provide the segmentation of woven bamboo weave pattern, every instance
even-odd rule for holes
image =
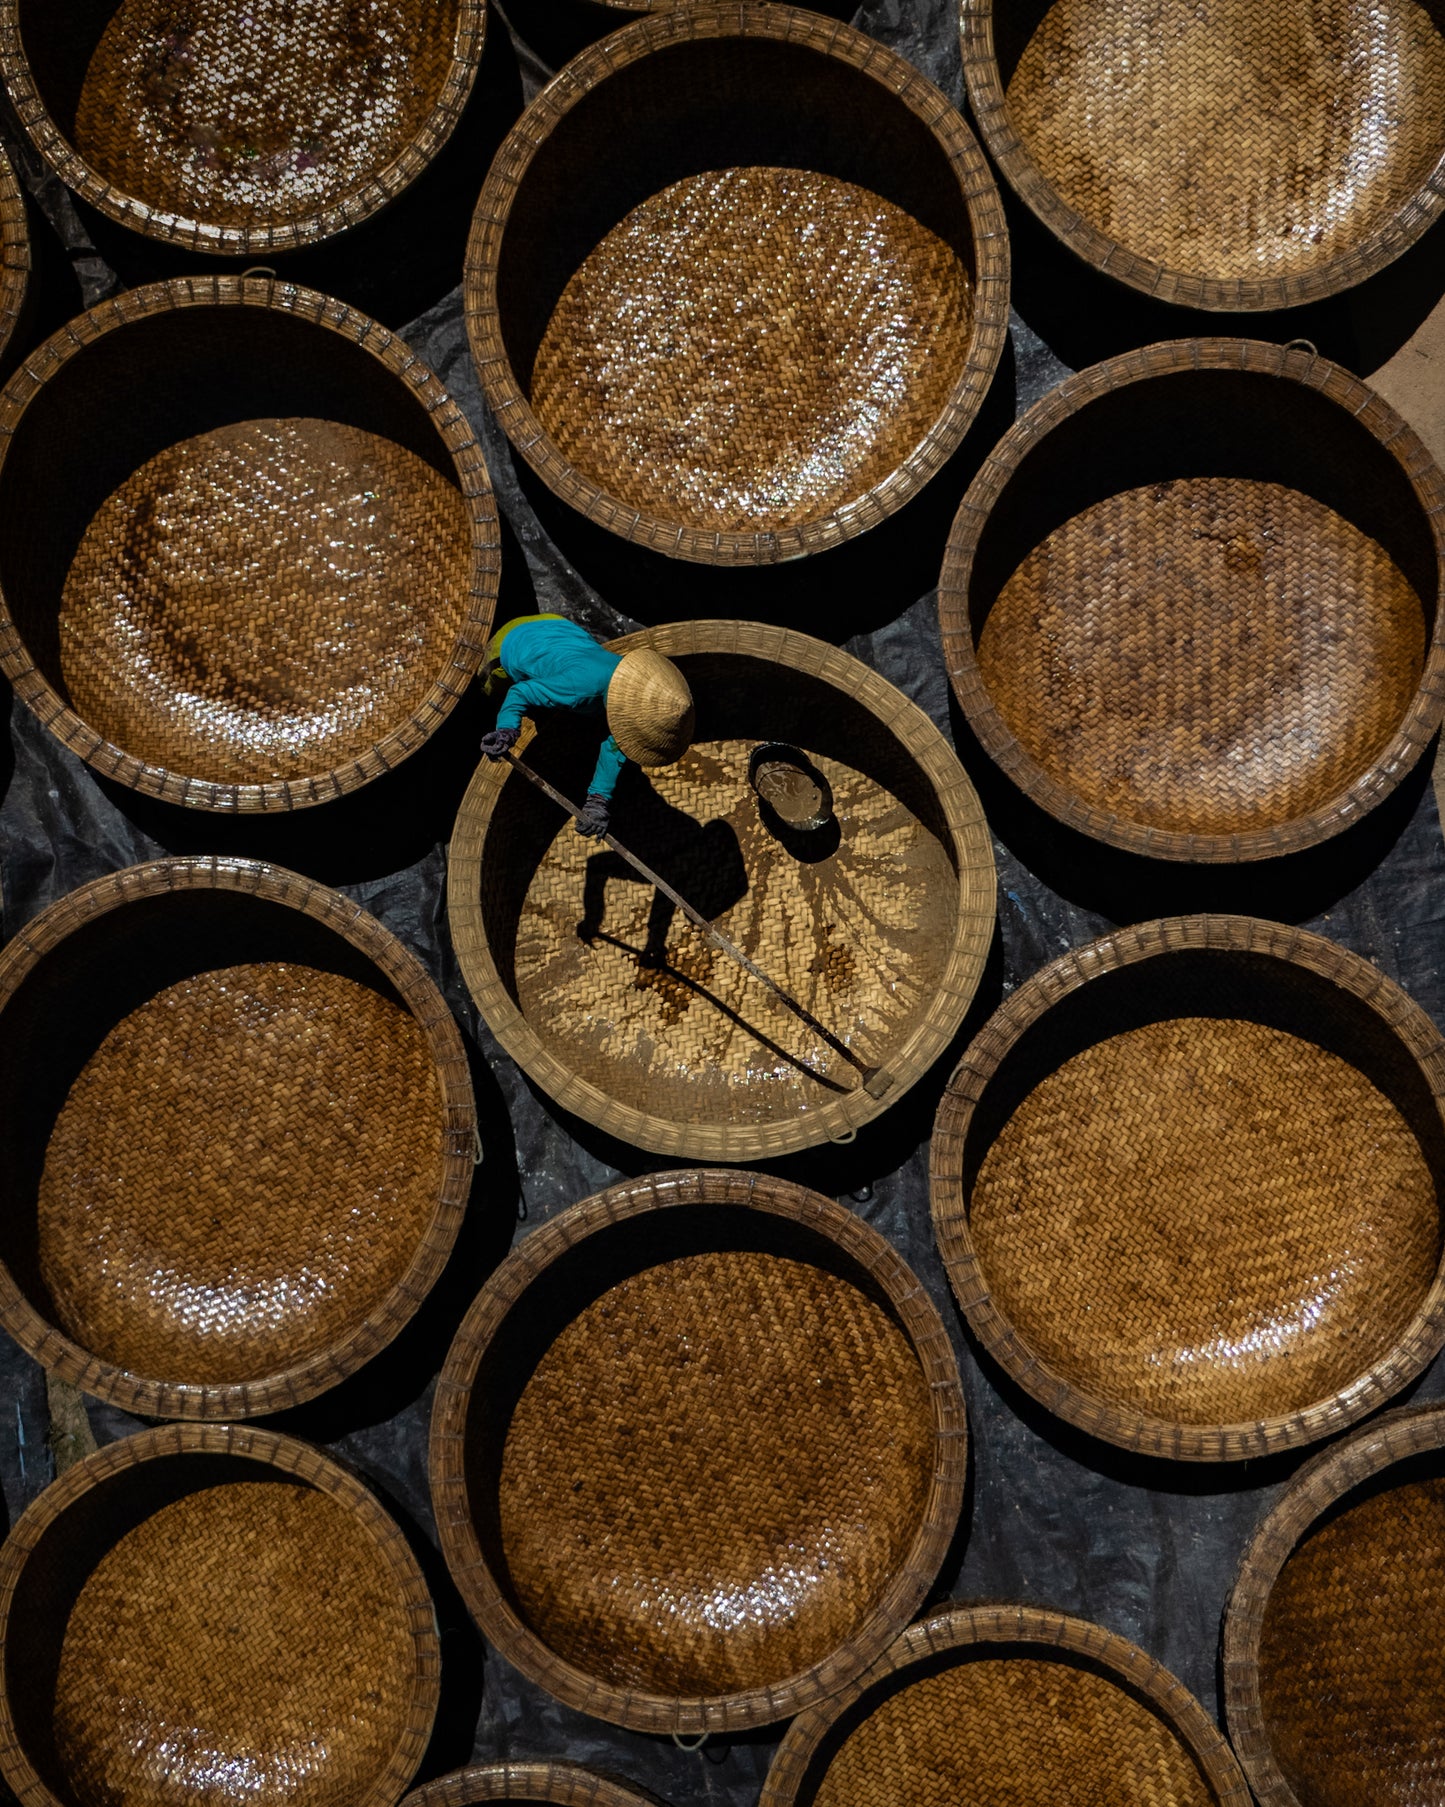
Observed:
[[[639,1794],[617,1781],[569,1763],[504,1763],[475,1766],[429,1783],[406,1797],[402,1807],[475,1807],[484,1802],[540,1802],[552,1807],[654,1807],[653,1797]]]
[[[531,404],[566,459],[625,504],[655,509],[699,529],[780,529],[818,518],[863,495],[913,452],[939,417],[967,362],[973,327],[972,279],[957,252],[893,202],[852,184],[806,169],[735,168],[688,177],[636,206],[586,257],[563,293],[539,349],[532,379]]]
[[[1285,1415],[1347,1386],[1363,1368],[1387,1354],[1406,1329],[1435,1273],[1440,1227],[1434,1180],[1411,1130],[1392,1103],[1361,1073],[1333,1054],[1260,1023],[1182,1016],[1110,1038],[1074,1057],[1043,1081],[1015,1112],[985,1157],[975,1184],[969,1225],[997,1307],[1057,1374],[1100,1399],[1159,1418],[1209,1425]]]
[[[61,669],[71,705],[97,731],[148,764],[218,783],[288,779],[355,759],[413,715],[463,626],[471,552],[467,507],[457,489],[410,451],[374,434],[322,419],[244,421],[173,445],[141,467],[106,500],[85,533],[66,580],[59,620]]]
[[[387,1764],[405,1730],[413,1655],[408,1609],[367,1530],[331,1498],[308,1487],[264,1482],[240,1482],[188,1495],[151,1516],[107,1552],[85,1584],[69,1620],[56,1683],[56,1750],[72,1788],[86,1802],[168,1807],[286,1799],[308,1807],[347,1807]]]
[[[1194,1697],[1138,1647],[1094,1624],[1028,1605],[950,1609],[913,1624],[864,1674],[800,1716],[788,1730],[769,1770],[759,1807],[1015,1807],[1249,1807],[1249,1791],[1226,1742]]]
[[[1319,1525],[1287,1560],[1269,1596],[1259,1654],[1259,1685],[1264,1718],[1279,1769],[1302,1807],[1434,1807],[1445,1799],[1445,1648],[1437,1632],[1445,1605],[1445,1480],[1436,1475],[1386,1487]]]
[[[1166,1807],[1214,1807],[1215,1798],[1189,1751],[1157,1716],[1112,1681],[1064,1663],[1020,1656],[975,1659],[913,1683],[872,1711],[836,1754],[811,1801],[822,1807],[957,1807],[962,1801],[1024,1807]]]
[[[1214,0],[1206,7],[1175,0],[1057,0],[1032,36],[1007,86],[1008,112],[1028,154],[1065,203],[1092,227],[1136,256],[1175,272],[1222,281],[1293,275],[1321,268],[1360,246],[1408,205],[1434,172],[1445,147],[1445,45],[1440,12],[1415,0]]]
[[[656,771],[628,797],[627,841],[769,973],[870,1064],[880,1060],[932,997],[947,964],[950,928],[959,906],[959,883],[943,843],[885,786],[837,760],[816,760],[832,786],[841,836],[828,858],[801,859],[763,824],[747,775],[751,743],[722,739],[698,743],[674,766]],[[516,968],[518,1005],[557,1056],[603,1091],[639,1109],[714,1123],[777,1122],[857,1083],[856,1070],[669,906],[609,852],[601,853],[564,823],[530,881],[517,934]],[[483,865],[483,890],[508,882]],[[666,964],[644,965],[637,956],[648,949]]]
[[[1383,547],[1321,502],[1278,484],[1216,477],[1170,481],[1120,493],[1075,515],[1034,549],[1004,585],[977,643],[980,674],[1009,730],[1045,771],[1091,806],[1139,824],[1195,834],[1228,835],[1307,815],[1353,784],[1383,752],[1410,706],[1424,667],[1426,636],[1419,597]]]
[[[806,1264],[757,1253],[724,1251],[675,1260],[625,1279],[562,1331],[534,1371],[512,1419],[500,1476],[500,1530],[521,1609],[535,1630],[565,1659],[618,1685],[664,1694],[717,1695],[766,1686],[820,1662],[876,1607],[916,1536],[923,1516],[934,1437],[927,1381],[903,1331],[852,1283]]]
[[[351,0],[342,8],[321,0],[190,0],[122,0],[90,58],[75,117],[74,146],[104,180],[158,210],[237,227],[318,212],[334,204],[393,162],[419,132],[436,105],[450,68],[459,18],[458,0]]]
[[[278,963],[210,971],[166,988],[116,1026],[79,1076],[50,1136],[38,1204],[39,1265],[61,1326],[83,1347],[122,1368],[190,1383],[260,1379],[315,1355],[376,1309],[406,1271],[426,1230],[442,1180],[444,1118],[437,1079],[423,1030],[405,1008],[349,977]]]
[[[4,367],[8,348],[22,314],[29,288],[31,263],[28,226],[23,191],[8,156],[0,147],[0,367]]]

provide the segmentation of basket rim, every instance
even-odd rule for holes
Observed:
[[[233,813],[288,811],[320,804],[357,790],[416,752],[454,709],[481,665],[492,622],[500,575],[501,545],[496,505],[481,447],[461,410],[426,364],[396,335],[363,313],[318,292],[272,277],[186,277],[126,291],[74,318],[25,358],[0,395],[0,484],[16,431],[28,406],[59,369],[101,337],[146,318],[183,308],[254,307],[273,311],[334,333],[360,348],[424,411],[450,455],[470,520],[471,552],[467,609],[443,667],[412,714],[354,760],[304,777],[256,782],[221,782],[196,778],[141,761],[101,736],[75,713],[36,666],[0,588],[0,668],[37,719],[71,751],[105,777],[153,797],[186,807]]]
[[[197,1455],[230,1455],[270,1466],[332,1497],[367,1528],[405,1601],[415,1652],[415,1667],[406,1727],[386,1770],[352,1807],[390,1807],[420,1765],[432,1730],[440,1695],[441,1652],[434,1608],[420,1567],[397,1523],[361,1481],[321,1450],[293,1437],[251,1426],[172,1424],[119,1439],[86,1456],[54,1481],[28,1506],[0,1550],[0,1644],[8,1624],[20,1575],[44,1533],[80,1498],[120,1471],[152,1461]],[[21,1744],[7,1688],[0,1688],[0,1770],[24,1807],[66,1807],[39,1777]]]
[[[139,901],[179,892],[224,891],[284,906],[321,923],[371,960],[394,989],[426,1039],[441,1104],[442,1175],[426,1226],[405,1270],[366,1317],[329,1345],[273,1374],[240,1382],[187,1383],[141,1375],[91,1353],[39,1313],[0,1259],[0,1326],[48,1372],[111,1404],[146,1417],[208,1421],[243,1418],[284,1410],[315,1397],[363,1367],[398,1335],[424,1302],[448,1261],[465,1215],[479,1142],[473,1089],[462,1037],[439,988],[420,960],[374,916],[339,893],[274,864],[235,857],[197,856],[161,859],[104,876],[58,899],[16,932],[0,953],[0,1032],[5,1008],[31,974],[78,928]]]
[[[1217,278],[1184,272],[1130,251],[1079,214],[1044,175],[1013,126],[996,56],[993,27],[996,0],[959,0],[959,38],[969,106],[993,159],[1012,188],[1048,230],[1083,261],[1110,278],[1159,301],[1204,311],[1261,312],[1295,307],[1341,293],[1383,270],[1417,241],[1445,210],[1445,150],[1412,196],[1366,239],[1314,268],[1275,278]]]
[[[795,1183],[766,1175],[718,1168],[661,1173],[613,1186],[569,1208],[528,1235],[505,1259],[479,1293],[457,1333],[438,1379],[428,1444],[432,1499],[443,1554],[457,1587],[488,1642],[520,1670],[568,1706],[640,1732],[691,1734],[742,1731],[782,1720],[840,1687],[884,1650],[926,1598],[961,1518],[968,1453],[967,1419],[958,1364],[939,1313],[915,1274],[889,1242],[847,1208]],[[513,1612],[482,1550],[468,1505],[464,1436],[470,1395],[482,1358],[519,1299],[565,1251],[620,1222],[665,1210],[698,1205],[765,1213],[794,1221],[843,1249],[886,1294],[928,1382],[935,1429],[933,1469],[924,1511],[908,1555],[860,1629],[817,1663],[776,1683],[720,1696],[678,1697],[627,1689],[588,1674],[557,1655]]]
[[[83,158],[53,118],[33,77],[20,26],[20,0],[0,0],[0,75],[18,119],[35,148],[69,188],[115,222],[163,243],[181,246],[195,253],[222,256],[278,254],[317,245],[363,222],[397,199],[425,170],[451,137],[475,88],[486,37],[487,0],[455,0],[457,19],[449,68],[438,95],[421,126],[397,156],[341,198],[288,219],[252,226],[225,226],[156,207],[115,187]]]
[[[1049,1412],[1089,1435],[1128,1450],[1175,1461],[1233,1462],[1299,1447],[1340,1431],[1377,1409],[1423,1372],[1445,1343],[1445,1250],[1426,1296],[1393,1349],[1332,1395],[1294,1413],[1231,1425],[1193,1425],[1102,1402],[1065,1378],[1037,1353],[996,1304],[972,1238],[962,1183],[962,1152],[975,1109],[1001,1063],[1027,1030],[1069,993],[1117,969],[1181,952],[1253,953],[1306,969],[1369,1005],[1415,1062],[1445,1118],[1445,1041],[1427,1013],[1401,987],[1361,956],[1309,931],[1255,918],[1220,914],[1156,920],[1107,935],[1063,954],[1022,983],[985,1025],[948,1081],[935,1121],[930,1152],[930,1195],[935,1237],[953,1292],[972,1332],[1013,1381]]]
[[[4,358],[19,325],[28,295],[32,266],[25,198],[18,173],[5,147],[0,143],[0,361]]]
[[[1387,402],[1347,370],[1317,354],[1252,339],[1202,338],[1160,343],[1114,357],[1069,377],[1024,414],[995,446],[963,498],[950,530],[937,596],[946,667],[954,697],[987,755],[1027,798],[1065,826],[1112,847],[1149,858],[1211,864],[1253,861],[1285,856],[1319,844],[1361,819],[1384,800],[1414,767],[1445,719],[1445,478],[1419,436]],[[1023,746],[999,712],[982,678],[973,643],[969,591],[978,546],[993,509],[1033,448],[1058,427],[1104,395],[1165,376],[1202,372],[1244,372],[1284,379],[1316,391],[1348,412],[1400,466],[1430,527],[1436,550],[1435,618],[1419,683],[1401,724],[1367,770],[1323,805],[1291,820],[1233,833],[1194,833],[1151,827],[1083,800],[1072,788],[1053,777]]]
[[[1355,1487],[1412,1455],[1445,1446],[1445,1405],[1437,1402],[1390,1411],[1304,1465],[1257,1527],[1245,1548],[1225,1612],[1222,1638],[1223,1706],[1233,1746],[1260,1807],[1302,1807],[1274,1759],[1262,1705],[1258,1666],[1264,1619],[1271,1591],[1283,1567],[1319,1516]]]
[[[978,796],[952,748],[922,710],[886,680],[847,653],[792,630],[731,620],[668,623],[607,642],[615,651],[650,645],[672,659],[694,654],[734,654],[774,662],[820,678],[863,703],[902,744],[934,791],[950,832],[960,895],[952,948],[932,1005],[885,1064],[894,1083],[878,1098],[858,1086],[816,1109],[770,1124],[689,1124],[626,1106],[564,1065],[532,1029],[502,982],[488,943],[480,895],[480,872],[493,811],[510,776],[503,764],[481,760],[462,801],[449,849],[446,901],[452,941],[470,996],[501,1047],[559,1107],[638,1147],[681,1159],[735,1163],[768,1159],[829,1140],[850,1142],[858,1129],[890,1108],[943,1054],[973,1001],[985,967],[996,921],[996,872],[991,839]]]
[[[1050,1608],[1022,1605],[949,1606],[910,1627],[870,1668],[833,1696],[802,1713],[787,1730],[768,1771],[758,1807],[793,1807],[817,1748],[836,1720],[879,1682],[943,1652],[992,1645],[1035,1645],[1080,1656],[1111,1673],[1112,1684],[1145,1697],[1199,1766],[1220,1807],[1251,1807],[1249,1791],[1231,1748],[1195,1696],[1172,1673],[1135,1644],[1100,1625]]]
[[[921,490],[948,462],[978,414],[1002,354],[1009,321],[1009,249],[1002,204],[985,158],[963,118],[936,87],[900,55],[849,26],[788,5],[748,0],[695,0],[695,4],[645,15],[584,50],[538,93],[499,147],[477,204],[465,259],[464,310],[472,355],[485,397],[515,449],[564,504],[617,535],[673,558],[722,565],[759,565],[780,562],[834,547],[878,524]],[[609,494],[570,462],[543,426],[516,380],[501,330],[497,294],[498,268],[512,203],[537,151],[564,115],[612,73],[673,44],[725,37],[760,38],[800,45],[850,65],[878,83],[929,127],[958,178],[974,246],[975,317],[968,357],[942,412],[912,453],[864,494],[806,523],[769,531],[707,530],[639,510]]]
[[[550,1807],[654,1807],[654,1797],[599,1772],[565,1760],[507,1761],[474,1765],[428,1783],[405,1797],[400,1807],[473,1807],[482,1802],[526,1800],[548,1803]]]

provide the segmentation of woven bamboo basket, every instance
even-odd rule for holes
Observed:
[[[407,1796],[401,1807],[477,1807],[481,1803],[542,1802],[551,1807],[653,1807],[652,1797],[641,1794],[613,1780],[570,1763],[509,1763],[473,1767],[426,1785]]]
[[[679,663],[697,701],[697,740],[674,767],[624,773],[614,821],[620,837],[856,1053],[851,1065],[611,854],[588,841],[521,776],[491,762],[479,766],[459,813],[450,851],[449,912],[453,941],[472,996],[499,1042],[558,1106],[636,1145],[694,1160],[753,1161],[852,1134],[895,1102],[941,1055],[960,1026],[983,971],[996,911],[991,844],[975,793],[951,750],[921,711],[858,661],[806,636],[751,624],[697,621],[660,627],[613,643],[618,650],[648,644]],[[793,835],[766,814],[748,779],[752,749],[780,739],[797,744],[829,780],[835,813],[832,829]],[[523,754],[574,802],[585,793],[599,731],[551,718]],[[881,1069],[864,1082],[861,1064]]]
[[[23,928],[0,955],[0,1324],[52,1373],[128,1410],[162,1418],[225,1419],[281,1410],[323,1391],[376,1355],[410,1319],[445,1265],[467,1203],[475,1159],[476,1121],[465,1051],[444,999],[419,962],[380,923],[344,897],[279,868],[243,860],[177,859],[122,870],[68,895]]]
[[[482,454],[461,412],[413,352],[372,320],[314,292],[261,278],[180,280],[127,293],[72,322],[28,359],[0,397],[0,666],[44,726],[105,776],[176,804],[227,811],[288,810],[332,799],[388,771],[418,748],[450,712],[481,664],[501,566],[496,512]]]
[[[29,289],[31,266],[28,225],[23,192],[13,166],[0,147],[0,373],[9,368],[11,344],[21,320]]]
[[[1303,1468],[1261,1525],[1245,1553],[1226,1617],[1223,1649],[1226,1708],[1231,1737],[1261,1807],[1358,1807],[1436,1801],[1445,1771],[1445,1667],[1439,1631],[1441,1597],[1445,1589],[1445,1409],[1437,1404],[1387,1414]]]
[[[954,520],[938,595],[946,661],[957,699],[985,752],[1030,799],[1069,827],[1135,854],[1196,862],[1246,861],[1293,853],[1339,832],[1381,802],[1417,761],[1445,714],[1445,651],[1440,602],[1445,536],[1445,480],[1419,438],[1384,401],[1341,368],[1311,353],[1248,341],[1195,340],[1159,345],[1109,361],[1065,381],[1009,431],[980,472]]]
[[[803,1713],[787,1731],[767,1777],[759,1807],[953,1807],[961,1801],[1008,1802],[1010,1807],[1058,1807],[1058,1803],[1137,1803],[1139,1807],[1250,1807],[1248,1789],[1228,1746],[1195,1698],[1173,1676],[1134,1645],[1094,1624],[1030,1606],[1000,1606],[949,1610],[913,1626],[862,1675],[828,1700]]]
[[[0,1693],[0,1770],[24,1807],[94,1807],[103,1800],[144,1807],[286,1799],[393,1807],[425,1752],[438,1702],[440,1653],[433,1608],[420,1569],[398,1527],[356,1479],[309,1445],[261,1430],[225,1426],[168,1426],[107,1445],[69,1470],[29,1507],[0,1553],[0,1633],[5,1678]]]
[[[565,503],[621,536],[678,558],[729,565],[771,563],[832,547],[884,520],[941,469],[978,411],[1001,353],[1008,322],[1007,244],[999,200],[980,150],[954,109],[909,63],[848,26],[779,4],[693,5],[647,16],[586,51],[538,95],[499,151],[479,201],[468,255],[465,293],[469,333],[484,391],[514,446]]]
[[[1153,923],[1105,937],[1046,966],[1010,997],[973,1044],[948,1085],[933,1132],[931,1178],[935,1232],[954,1290],[976,1336],[1020,1387],[1069,1423],[1126,1448],[1184,1461],[1240,1460],[1333,1434],[1375,1409],[1421,1373],[1445,1341],[1439,1184],[1445,1169],[1445,1043],[1426,1014],[1370,963],[1312,934],[1244,917],[1193,917]]]
[[[464,1321],[439,1380],[431,1432],[432,1499],[447,1564],[490,1645],[567,1705],[643,1732],[732,1733],[781,1720],[846,1683],[886,1648],[931,1587],[962,1510],[967,1427],[956,1362],[940,1318],[914,1275],[881,1237],[845,1208],[793,1184],[729,1170],[659,1174],[600,1194],[534,1231],[496,1271]]]
[[[190,251],[230,256],[284,253],[331,239],[397,199],[436,157],[457,125],[476,80],[485,38],[486,0],[353,0],[344,8],[319,0],[201,0],[181,10],[166,0],[0,0],[0,73],[31,141],[72,190],[121,225]]]
[[[1445,208],[1445,21],[1435,0],[1345,0],[1325,8],[1308,0],[1229,0],[1204,8],[1176,0],[960,0],[962,54],[970,104],[990,151],[1011,186],[1051,231],[1087,263],[1156,299],[1202,310],[1261,310],[1300,305],[1349,288],[1382,269],[1418,239]]]

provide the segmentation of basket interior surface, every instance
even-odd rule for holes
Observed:
[[[98,178],[153,212],[225,227],[248,227],[296,219],[332,207],[382,174],[420,133],[439,102],[456,53],[461,0],[351,0],[342,8],[323,0],[187,0],[18,0],[21,38],[38,92],[58,129]]]
[[[423,1030],[378,968],[342,937],[287,906],[220,891],[190,891],[137,901],[85,924],[38,962],[0,1016],[0,1095],[3,1099],[0,1256],[38,1316],[104,1362],[145,1378],[186,1383],[237,1383],[277,1375],[357,1330],[407,1272],[436,1212],[444,1172],[446,1120],[438,1074]]]
[[[1285,1563],[1269,1595],[1259,1653],[1260,1698],[1274,1760],[1301,1807],[1431,1807],[1445,1798],[1445,1651],[1437,1634],[1445,1586],[1445,1465],[1438,1450],[1398,1462],[1340,1500],[1315,1522]]]
[[[220,784],[310,778],[360,757],[409,720],[447,668],[466,617],[472,565],[470,518],[447,447],[404,381],[353,341],[268,307],[216,305],[154,312],[101,334],[54,369],[26,407],[0,474],[0,582],[21,639],[45,681],[88,727],[145,765]]]
[[[481,1550],[510,1607],[555,1656],[611,1686],[670,1696],[716,1696],[780,1683],[826,1658],[862,1628],[905,1561],[922,1522],[936,1455],[930,1386],[918,1354],[880,1287],[829,1239],[785,1217],[701,1204],[633,1217],[592,1234],[549,1265],[516,1304],[485,1352],[473,1386],[466,1430],[467,1495]]]
[[[1094,1401],[1148,1418],[1187,1425],[1229,1425],[1285,1416],[1332,1398],[1394,1349],[1431,1290],[1442,1254],[1439,1185],[1445,1159],[1440,1110],[1414,1057],[1369,1006],[1319,975],[1270,955],[1180,951],[1125,965],[1068,993],[1021,1034],[986,1085],[964,1144],[963,1182],[971,1244],[996,1310],[1052,1373]]]
[[[736,36],[669,44],[606,76],[559,119],[522,175],[502,242],[497,288],[501,333],[518,384],[563,455],[583,477],[628,506],[699,530],[774,530],[815,520],[864,495],[915,450],[942,414],[967,365],[974,313],[974,245],[959,176],[932,130],[882,82],[802,44]]]
[[[1011,122],[1033,164],[1068,206],[1107,239],[1170,271],[1224,281],[1303,276],[1357,250],[1394,220],[1423,189],[1445,153],[1445,7],[1437,0],[1221,0],[1206,7],[1174,0],[994,0],[995,44]]]
[[[693,653],[677,657],[698,705],[696,740],[670,768],[625,771],[617,799],[617,827],[624,842],[868,1064],[878,1064],[901,1045],[933,1001],[951,958],[962,900],[953,842],[930,782],[882,719],[832,684],[770,659]],[[515,774],[495,802],[481,862],[483,924],[492,960],[527,1025],[561,1064],[621,1104],[673,1122],[721,1125],[777,1124],[839,1097],[859,1084],[859,1073],[612,853],[583,838]],[[792,830],[759,798],[748,778],[753,747],[781,735],[804,751],[832,788],[834,818],[816,830]],[[550,718],[526,754],[567,796],[582,798],[599,735]]]
[[[1071,1653],[999,1642],[964,1647],[906,1666],[871,1687],[837,1718],[815,1751],[794,1799],[800,1807],[876,1807],[907,1800],[909,1807],[958,1807],[959,1802],[1008,1802],[1010,1807],[1116,1807],[1215,1807],[1217,1797],[1187,1745],[1157,1706],[1109,1671]]]
[[[1435,627],[1439,566],[1428,519],[1400,465],[1347,410],[1300,383],[1250,372],[1210,370],[1144,378],[1108,391],[1058,422],[1009,474],[984,527],[970,576],[968,610],[979,675],[1010,736],[1070,798],[1134,827],[1218,837],[1279,826],[1322,809],[1368,771],[1398,731],[1417,694]]]
[[[86,1491],[51,1523],[22,1571],[11,1611],[4,1660],[8,1700],[20,1747],[45,1786],[66,1807],[123,1801],[141,1807],[283,1799],[330,1807],[371,1799],[406,1733],[415,1690],[417,1652],[407,1596],[371,1530],[337,1499],[263,1463],[231,1455],[184,1455],[132,1464]]]

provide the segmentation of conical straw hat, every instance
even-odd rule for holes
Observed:
[[[625,653],[608,686],[606,705],[607,723],[624,756],[645,767],[668,765],[678,759],[690,743],[694,725],[694,707],[691,692],[680,670],[668,659],[647,647]]]

